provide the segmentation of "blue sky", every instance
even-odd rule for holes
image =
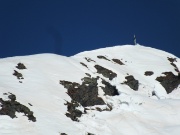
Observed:
[[[27,55],[41,53],[54,53],[67,56],[70,56],[83,51],[118,45],[129,44],[133,44],[133,35],[136,34],[137,42],[143,45],[152,47],[166,51],[180,57],[180,0],[0,0],[0,58],[14,56]]]

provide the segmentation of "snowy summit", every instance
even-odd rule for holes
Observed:
[[[20,56],[0,59],[0,135],[147,135],[180,135],[180,59],[172,54],[152,48],[139,45],[124,45],[83,52],[70,57],[68,57],[52,54],[41,54],[26,56]]]

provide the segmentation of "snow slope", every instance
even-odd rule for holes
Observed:
[[[168,94],[160,82],[156,80],[157,77],[164,76],[163,72],[171,72],[177,78],[180,67],[180,59],[173,55],[163,51],[152,48],[139,45],[136,46],[128,45],[123,46],[117,46],[79,53],[79,54],[69,57],[52,54],[40,54],[28,56],[21,56],[0,59],[0,94],[1,104],[0,110],[3,110],[3,103],[7,103],[11,108],[9,95],[16,95],[16,101],[30,109],[37,121],[30,120],[25,113],[16,111],[15,118],[8,117],[7,108],[4,109],[5,114],[0,113],[0,135],[59,135],[63,133],[70,135],[86,135],[91,133],[97,135],[142,135],[146,134],[151,135],[180,135],[180,84],[169,93]],[[105,103],[104,105],[87,106],[79,105],[78,109],[83,111],[83,109],[87,108],[86,113],[84,113],[75,121],[65,115],[68,112],[66,102],[71,102],[72,97],[68,95],[67,88],[61,84],[61,81],[66,81],[81,84],[83,83],[82,78],[90,76],[90,78],[100,76],[97,80],[98,84],[98,97],[102,98]],[[105,95],[102,87],[105,87],[101,80],[104,80],[116,88],[119,94],[114,96]],[[134,90],[129,86],[125,84],[125,77],[131,75],[138,81],[138,90]],[[109,78],[96,68],[95,65],[98,65],[107,69],[116,75],[115,77]],[[27,69],[19,69],[16,67],[18,63],[23,63]],[[104,109],[108,107],[109,105],[110,111],[98,111],[97,107]],[[14,75],[15,71],[22,75],[19,79]],[[145,71],[152,71],[152,75],[145,75]],[[120,60],[123,64],[119,64],[115,61]],[[171,63],[169,58],[175,59]]]

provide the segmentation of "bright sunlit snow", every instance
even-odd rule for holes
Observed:
[[[163,51],[152,48],[139,45],[134,46],[130,45],[124,45],[83,52],[73,56],[68,57],[52,54],[41,54],[26,56],[20,56],[0,59],[0,98],[4,101],[9,101],[8,95],[13,94],[16,96],[16,101],[29,108],[33,113],[36,118],[35,122],[28,120],[24,113],[16,112],[16,118],[12,118],[7,115],[0,115],[0,135],[61,135],[61,133],[65,133],[68,135],[86,135],[89,133],[97,135],[180,135],[180,85],[168,94],[163,86],[156,79],[157,77],[164,76],[163,72],[171,72],[178,77],[178,73],[168,59],[169,58],[175,59],[174,63],[179,71],[180,69],[180,59],[173,55]],[[99,76],[98,83],[98,96],[102,98],[104,102],[112,107],[112,111],[98,111],[94,108],[99,107],[104,110],[107,105],[97,105],[88,107],[87,113],[82,115],[79,119],[79,122],[73,121],[65,115],[67,111],[66,101],[71,101],[71,97],[67,93],[67,89],[60,84],[60,80],[63,80],[71,82],[82,83],[82,78],[87,76],[88,73],[91,77]],[[118,90],[119,95],[113,96],[104,95],[102,88],[105,85],[101,83],[103,78],[107,82],[108,82]],[[95,65],[99,65],[118,74],[113,79],[109,79],[96,71]],[[125,76],[132,75],[135,79],[139,81],[139,86],[137,91],[132,89],[127,85],[123,84],[126,81]],[[24,77],[20,79],[13,75],[14,69]],[[18,63],[23,63],[27,69],[20,69],[16,68]],[[146,76],[145,71],[153,71],[152,75]],[[120,60],[124,65],[117,64],[113,59]],[[78,109],[83,111],[83,107],[79,106]]]

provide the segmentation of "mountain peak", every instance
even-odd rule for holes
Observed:
[[[138,45],[123,45],[82,52],[73,56],[69,57],[53,54],[41,54],[26,56],[19,56],[0,59],[1,66],[0,71],[0,135],[8,134],[17,135],[75,135],[115,135],[124,134],[143,135],[147,133],[158,133],[162,135],[169,134],[174,135],[178,135],[180,131],[179,129],[180,109],[178,109],[180,104],[180,59],[169,53],[156,49],[136,44]]]

